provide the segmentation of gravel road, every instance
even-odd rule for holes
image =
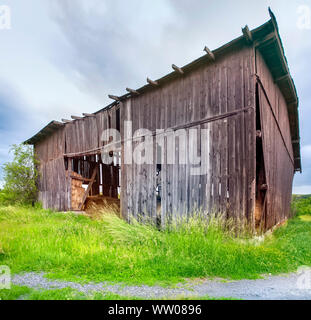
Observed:
[[[126,286],[122,284],[96,283],[80,284],[73,282],[46,279],[43,273],[23,273],[25,274],[15,275],[12,280],[13,284],[27,287],[35,289],[57,289],[70,288],[75,289],[83,293],[101,292],[103,293],[108,292],[118,294],[124,296],[131,296],[149,299],[174,298],[184,296],[197,297],[208,296],[217,298],[221,297],[242,299],[247,300],[311,300],[311,290],[305,289],[299,289],[297,283],[299,276],[297,273],[281,276],[270,276],[263,279],[255,280],[245,280],[226,282],[219,280],[207,280],[193,281],[179,285],[173,288],[165,288],[158,286]]]

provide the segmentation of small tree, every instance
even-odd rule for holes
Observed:
[[[19,145],[12,145],[10,152],[13,152],[14,158],[12,162],[5,163],[3,167],[4,177],[4,186],[1,197],[3,201],[14,203],[30,204],[35,202],[37,195],[37,188],[36,181],[37,183],[38,173],[37,168],[38,162],[34,155],[33,148],[30,146],[21,144]]]

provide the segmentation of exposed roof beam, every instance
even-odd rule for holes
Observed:
[[[71,118],[74,120],[82,120],[83,118],[84,117],[73,116],[72,114]]]
[[[108,95],[109,98],[116,101],[120,101],[120,98],[116,96],[112,95]]]
[[[275,83],[278,83],[284,80],[288,80],[290,78],[289,74],[287,74],[285,75],[280,77],[276,79],[275,78]]]
[[[63,123],[62,123],[58,121],[53,121],[52,124],[58,126],[63,126]]]
[[[277,41],[275,34],[276,33],[270,33],[270,34],[259,40],[257,40],[253,43],[255,43],[255,46],[260,46],[265,44],[271,41]]]
[[[141,94],[137,91],[130,88],[126,88],[126,91],[132,94],[138,95]]]
[[[178,73],[183,75],[184,73],[184,71],[180,68],[175,65],[174,63],[172,66],[172,67],[177,73],[178,71]]]
[[[248,26],[246,25],[243,29],[242,27],[242,31],[245,38],[248,43],[252,43],[253,41],[252,33],[250,31]]]
[[[62,119],[60,120],[64,123],[70,123],[73,121],[66,119]]]
[[[286,101],[288,105],[298,104],[298,100],[297,99],[293,99],[293,100]]]
[[[211,60],[215,60],[215,56],[211,50],[207,47],[205,46],[204,50],[207,54],[207,55]]]
[[[147,78],[147,82],[151,85],[155,87],[160,85],[159,84],[157,81],[150,80],[152,79]]]
[[[96,117],[96,115],[95,114],[83,113],[83,116],[86,117]]]

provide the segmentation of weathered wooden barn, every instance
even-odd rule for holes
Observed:
[[[71,120],[53,121],[25,143],[33,144],[40,163],[39,199],[45,207],[63,211],[82,209],[88,197],[97,196],[119,199],[122,216],[146,216],[158,222],[164,222],[169,215],[185,215],[199,208],[210,212],[214,211],[224,213],[228,216],[247,220],[253,229],[261,227],[267,230],[287,219],[290,213],[293,177],[296,172],[301,170],[298,110],[298,98],[285,56],[275,17],[270,10],[270,21],[251,31],[245,26],[240,37],[212,52],[206,47],[204,56],[181,68],[173,65],[173,72],[156,81],[147,79],[148,84],[137,90],[127,89],[128,93],[120,97],[110,96],[114,101],[111,105],[93,114],[84,114]],[[125,146],[133,148],[146,139],[156,142],[159,134],[157,129],[169,129],[173,132],[183,129],[186,133],[186,161],[181,164],[172,164],[167,161],[167,135],[163,135],[164,144],[161,148],[154,142],[152,156],[154,160],[152,164],[125,163]],[[101,137],[103,131],[108,128],[115,128],[121,132],[120,147],[113,157],[120,159],[109,165],[102,162],[101,151],[103,144]],[[132,121],[132,132],[144,128],[151,132],[148,137],[141,134],[132,139],[124,140],[124,121]],[[191,174],[192,163],[189,159],[193,154],[206,156],[197,163],[198,168],[204,163],[207,170],[202,170],[202,174]],[[181,143],[176,139],[174,150],[177,161],[180,154]],[[193,129],[197,129],[197,139],[193,143]],[[200,133],[204,128],[209,133],[204,136]]]

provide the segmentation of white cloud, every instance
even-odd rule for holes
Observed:
[[[303,186],[295,186],[293,189],[293,194],[303,195],[307,194],[311,194],[311,185],[307,185]]]
[[[311,145],[306,145],[304,146],[303,146],[301,150],[302,158],[304,161],[311,160]]]

